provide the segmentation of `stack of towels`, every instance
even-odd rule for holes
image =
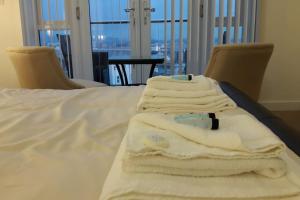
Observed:
[[[170,113],[201,112],[216,112],[231,109],[237,106],[226,94],[225,95],[215,81],[209,78],[207,78],[201,75],[199,76],[186,75],[182,76],[157,76],[147,80],[147,85],[141,98],[138,104],[138,112],[159,112]]]
[[[139,113],[131,119],[128,129],[107,179],[100,198],[104,200],[124,200],[135,199],[148,200],[152,199],[165,200],[223,200],[236,199],[241,200],[286,199],[290,200],[299,199],[300,189],[300,182],[298,177],[291,168],[291,160],[285,155],[285,145],[266,127],[246,112],[240,111],[236,112],[220,112],[216,114],[219,121],[219,129],[215,130],[195,125],[199,116],[199,124],[205,115],[196,115],[188,112],[182,113],[149,112]],[[182,116],[194,122],[189,124],[186,120],[178,121]],[[216,85],[215,89],[220,90]]]
[[[128,172],[155,173],[198,177],[225,176],[235,175],[250,172],[272,178],[277,178],[283,176],[286,172],[286,166],[284,161],[279,157],[284,148],[284,144],[265,127],[249,116],[242,114],[231,116],[223,115],[219,116],[220,124],[220,129],[216,130],[212,130],[186,124],[178,123],[176,119],[178,115],[167,115],[156,113],[141,113],[132,118],[127,134],[127,141],[125,157],[123,159],[123,169]]]

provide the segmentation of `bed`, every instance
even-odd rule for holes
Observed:
[[[11,200],[42,200],[80,200],[85,199],[98,200],[103,185],[125,132],[129,119],[136,113],[136,105],[143,90],[143,86],[136,87],[106,87],[67,91],[51,90],[0,89],[0,199]],[[289,155],[300,165],[299,157],[290,150]],[[233,90],[227,85],[226,93],[230,94]]]
[[[144,87],[102,87],[80,90],[61,91],[57,90],[24,90],[4,89],[0,90],[0,199],[11,200],[21,199],[26,200],[80,200],[84,199],[93,200],[98,200],[105,179],[126,129],[129,118],[135,113],[137,102]]]

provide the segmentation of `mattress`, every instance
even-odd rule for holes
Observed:
[[[105,180],[126,130],[129,119],[135,114],[137,103],[144,87],[105,87],[66,91],[54,90],[0,89],[0,199],[11,200],[84,200],[98,200]],[[300,165],[300,158],[289,150],[290,157]]]
[[[81,200],[85,199],[94,200],[99,198],[103,184],[127,127],[128,121],[135,113],[137,103],[143,89],[142,87],[106,87],[67,91],[55,90],[0,89],[0,199],[11,200]]]

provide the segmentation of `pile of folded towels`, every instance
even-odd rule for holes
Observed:
[[[194,111],[203,112],[216,112],[231,109],[237,106],[226,94],[225,95],[215,81],[209,78],[207,78],[201,75],[199,76],[182,76],[157,76],[147,80],[147,85],[141,98],[138,104],[138,112],[154,112],[175,113],[196,112]]]
[[[191,125],[178,123],[176,118],[184,115],[167,115],[156,113],[141,113],[132,118],[127,134],[127,138],[126,153],[123,159],[123,169],[129,172],[158,173],[174,175],[192,176],[196,177],[203,176],[207,177],[212,176],[228,176],[251,172],[272,178],[277,178],[283,176],[286,172],[286,167],[284,161],[278,157],[284,148],[284,144],[279,140],[266,128],[250,117],[244,114],[231,116],[219,116],[221,129],[216,130],[212,130]],[[251,133],[254,129],[255,133]]]
[[[249,114],[240,111],[235,113],[219,112],[215,114],[218,119],[218,129],[212,130],[211,124],[207,123],[212,121],[211,116],[206,113],[200,112],[192,113],[188,112],[180,113],[149,112],[139,113],[131,119],[126,135],[119,150],[102,192],[100,199],[107,200],[139,199],[144,200],[152,199],[199,200],[225,200],[233,199],[246,200],[272,199],[293,200],[299,198],[300,190],[300,183],[298,178],[288,166],[288,160],[284,153],[285,145],[266,127]],[[202,82],[203,88],[207,89],[207,85]],[[218,90],[218,86],[212,86]]]

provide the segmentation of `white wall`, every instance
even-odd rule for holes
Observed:
[[[273,110],[300,110],[300,0],[261,0],[262,4],[261,10],[260,39],[261,42],[270,42],[275,44],[275,49],[265,74],[260,100],[266,106]]]
[[[22,46],[22,34],[20,14],[19,5],[19,0],[4,0],[4,4],[0,4],[0,25],[1,29],[0,34],[0,88],[6,87],[7,88],[14,88],[19,86],[14,69],[7,56],[5,52],[5,48],[12,46]]]

